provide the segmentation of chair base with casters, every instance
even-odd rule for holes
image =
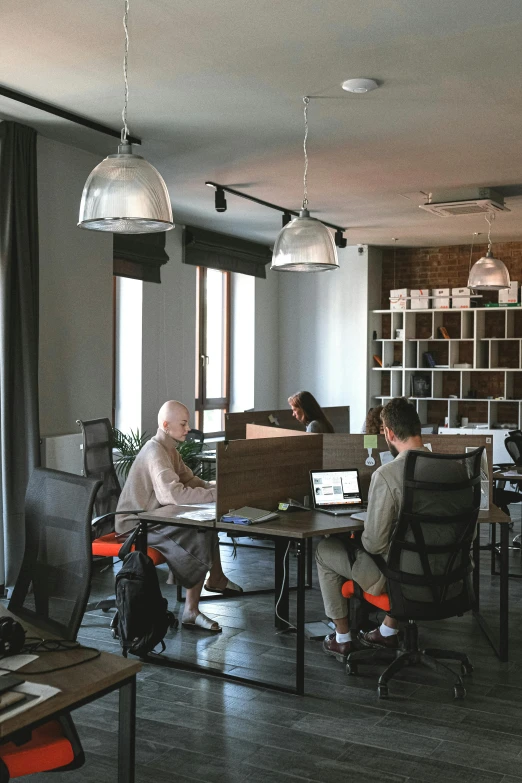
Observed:
[[[473,667],[467,655],[460,652],[435,648],[420,649],[419,645],[417,624],[413,621],[408,621],[405,627],[402,646],[396,649],[384,648],[366,648],[354,651],[348,655],[346,667],[347,674],[355,676],[358,672],[358,666],[366,664],[372,665],[384,660],[392,662],[379,677],[377,689],[379,698],[388,698],[388,682],[400,671],[407,666],[422,664],[436,672],[453,680],[454,696],[458,699],[464,698],[466,692],[463,681],[461,676],[456,674],[451,668],[438,659],[459,661],[462,675],[470,675],[473,671]],[[377,596],[361,591],[361,596],[364,601],[378,609],[385,611],[390,611],[390,603],[387,593]],[[343,585],[342,592],[345,598],[357,598],[354,582],[350,580]]]

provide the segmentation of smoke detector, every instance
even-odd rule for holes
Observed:
[[[503,195],[490,188],[475,188],[445,193],[430,194],[427,202],[418,206],[422,209],[438,216],[445,217],[451,217],[463,215],[469,215],[510,211],[505,205]],[[451,196],[451,200],[447,197]]]
[[[366,78],[346,79],[342,84],[342,89],[349,92],[357,94],[363,94],[378,88],[379,84],[375,80]]]

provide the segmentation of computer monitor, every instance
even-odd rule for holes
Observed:
[[[363,503],[360,487],[359,477],[357,469],[341,469],[337,470],[315,470],[310,473],[314,505],[316,508],[320,506],[359,505]]]

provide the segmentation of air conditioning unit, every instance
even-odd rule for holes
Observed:
[[[450,194],[430,194],[430,199],[419,207],[424,210],[441,217],[449,217],[463,215],[471,215],[483,213],[510,211],[505,205],[503,196],[493,189],[487,188],[476,188],[451,193],[451,200],[447,198]]]

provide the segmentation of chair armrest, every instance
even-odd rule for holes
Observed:
[[[136,510],[129,510],[117,511],[109,512],[103,515],[101,515],[92,519],[92,527],[108,519],[117,515],[128,514],[135,514],[144,513],[145,509],[138,509]]]

